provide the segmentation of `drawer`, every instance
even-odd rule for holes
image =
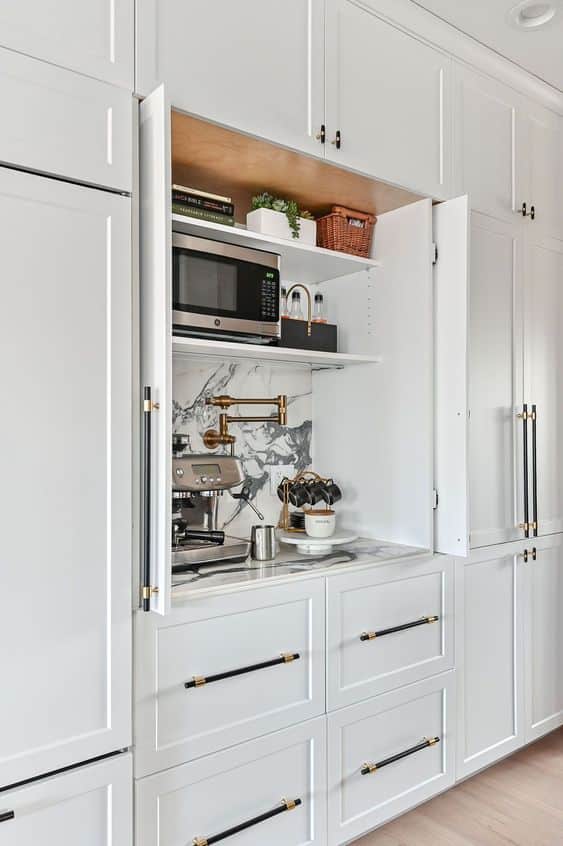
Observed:
[[[56,844],[76,844],[80,846],[132,846],[132,764],[130,755],[121,755],[110,759],[39,780],[19,788],[0,793],[0,841],[3,846],[52,846]]]
[[[136,785],[136,846],[176,846],[221,841],[228,843],[231,835],[236,846],[255,846],[258,842],[272,846],[326,846],[326,725],[323,717],[309,722],[140,780]]]
[[[0,162],[22,168],[128,192],[132,190],[133,99],[127,91],[6,50],[0,50],[0,100],[2,104],[2,132],[0,136]]]
[[[327,694],[329,711],[405,685],[444,671],[453,667],[453,590],[454,580],[453,559],[441,555],[428,560],[388,566],[349,575],[328,578],[327,647]]]
[[[328,788],[329,846],[348,842],[454,784],[454,741],[451,728],[455,725],[455,685],[453,671],[338,711],[328,717]]]
[[[137,614],[136,685],[136,775],[140,776],[179,764],[324,713],[325,708],[324,641],[325,599],[324,580],[315,579],[295,585],[282,585],[193,600],[164,618],[151,615]]]

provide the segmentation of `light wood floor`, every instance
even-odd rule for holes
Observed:
[[[467,780],[449,791],[355,842],[353,846],[508,846],[563,846],[563,729],[560,729],[500,763]]]

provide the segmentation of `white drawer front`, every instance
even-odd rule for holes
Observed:
[[[23,787],[0,794],[0,841],[3,846],[50,846],[68,844],[79,846],[132,846],[132,764],[130,755],[123,755],[38,781]]]
[[[329,789],[329,816],[330,846],[346,842],[368,831],[452,785],[454,781],[454,739],[451,734],[454,723],[454,672],[441,675],[336,712],[328,717],[329,749],[328,755]],[[388,762],[391,757],[402,756],[396,760]]]
[[[242,830],[231,838],[237,846],[254,846],[258,843],[279,846],[326,846],[326,727],[324,717],[301,725],[138,781],[136,788],[136,846],[183,846],[225,833],[234,827],[243,826]],[[283,800],[300,800],[292,810],[284,810]],[[279,812],[262,820],[256,819],[272,811]],[[232,842],[226,836],[225,843]]]
[[[437,556],[433,560],[381,568],[367,572],[328,578],[327,648],[328,652],[328,709],[332,710],[450,669],[453,665],[453,559]]]
[[[129,192],[132,188],[132,115],[133,103],[131,95],[126,91],[6,50],[0,50],[0,100],[2,104],[2,131],[0,135],[0,161],[6,164]]]
[[[178,764],[323,713],[325,708],[324,683],[324,580],[312,580],[305,583],[258,590],[193,601],[182,610],[162,619],[137,614],[136,773],[142,775]],[[296,658],[287,662],[281,659],[282,653]]]

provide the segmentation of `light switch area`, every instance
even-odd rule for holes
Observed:
[[[284,465],[280,464],[278,465],[267,465],[266,468],[269,474],[270,480],[270,492],[273,496],[277,496],[277,489],[282,480],[286,477],[291,478],[295,475],[295,465]]]

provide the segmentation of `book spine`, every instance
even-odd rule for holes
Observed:
[[[234,205],[231,203],[227,203],[211,199],[188,194],[177,191],[172,191],[172,202],[195,207],[231,216],[234,215]]]
[[[176,214],[226,225],[230,226],[234,226],[234,217],[231,215],[227,215],[192,206],[188,206],[173,201],[172,206],[172,212]]]

